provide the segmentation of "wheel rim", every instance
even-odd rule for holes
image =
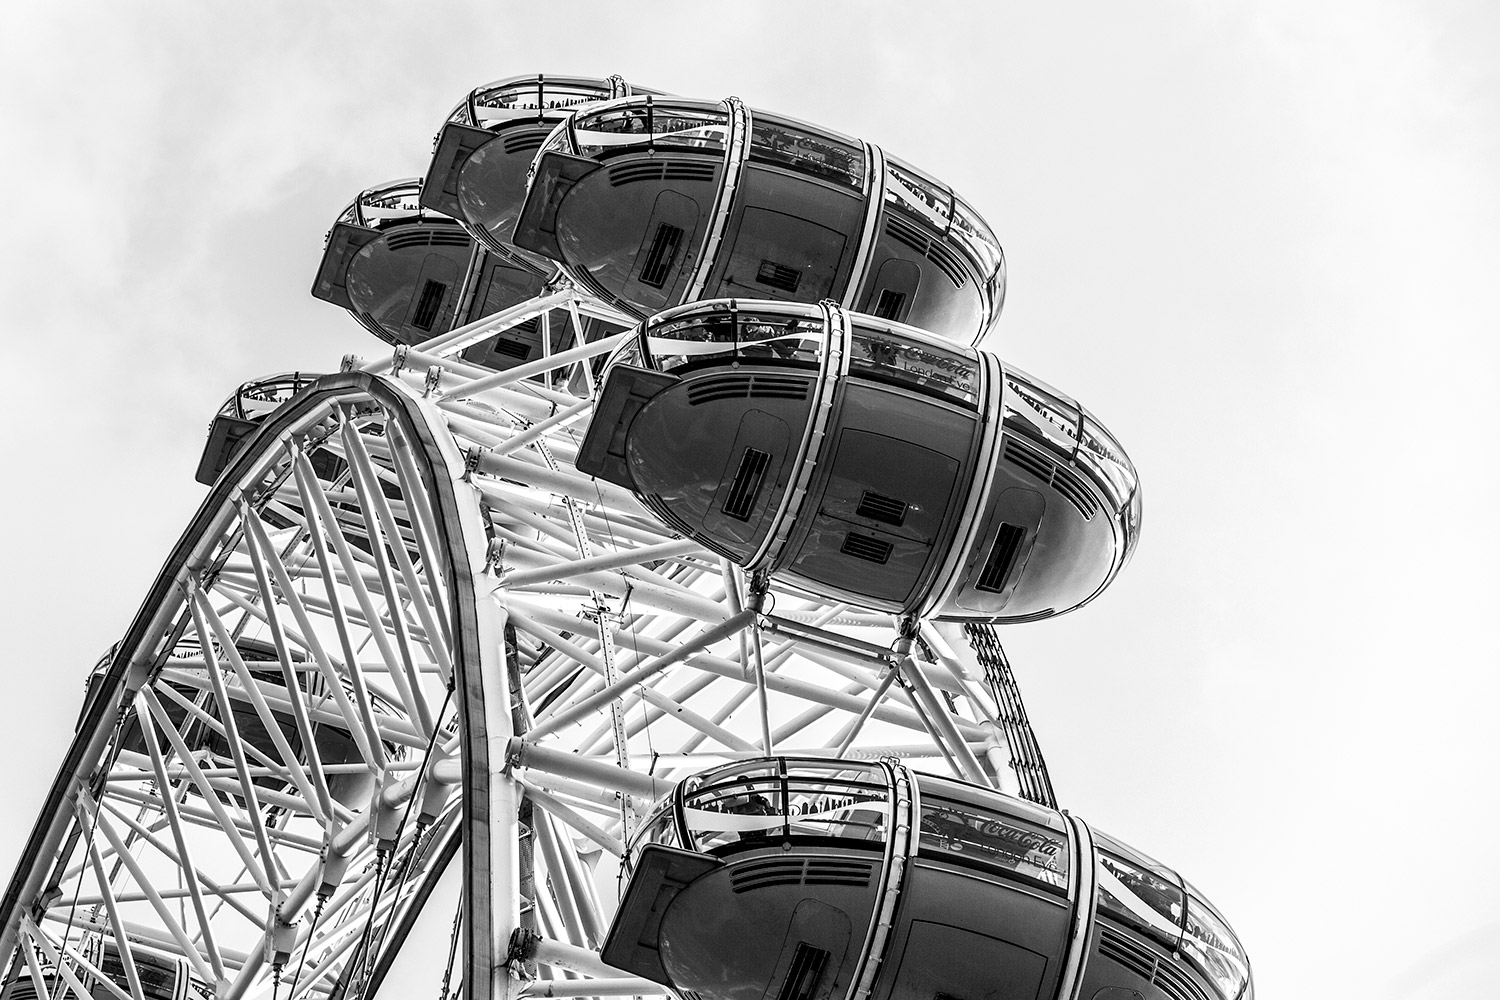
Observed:
[[[377,991],[450,858],[463,858],[461,985],[467,996],[649,994],[661,989],[604,967],[597,956],[611,910],[594,883],[643,819],[653,796],[702,766],[769,753],[924,757],[924,766],[981,780],[1039,797],[1046,779],[1018,701],[954,629],[924,623],[903,641],[891,619],[771,586],[764,605],[739,570],[661,526],[626,491],[590,480],[571,467],[588,416],[589,362],[608,340],[499,374],[459,362],[463,348],[537,317],[559,330],[588,316],[622,321],[598,302],[565,289],[366,367],[321,379],[277,410],[222,475],[167,563],[103,677],[3,902],[11,995],[66,996],[96,986],[123,1000],[197,989],[227,997],[366,996]]]

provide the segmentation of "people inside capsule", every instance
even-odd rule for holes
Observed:
[[[1004,254],[986,222],[947,186],[868,143],[739,104],[636,96],[585,109],[556,127],[538,154],[514,237],[515,245],[557,260],[578,283],[638,317],[698,299],[735,296],[814,303],[829,297],[849,308],[918,327],[959,343],[975,343],[999,315],[1004,293]]]
[[[1001,622],[1030,621],[1076,608],[1100,593],[1129,558],[1139,533],[1140,497],[1135,472],[1121,447],[1093,416],[1063,395],[982,350],[957,345],[915,329],[834,306],[755,300],[715,300],[668,310],[643,323],[613,356],[576,464],[580,470],[633,490],[668,526],[742,565],[828,599],[903,614]]]
[[[478,246],[455,220],[419,204],[420,185],[410,178],[364,192],[342,212],[329,235],[312,294],[345,308],[368,330],[389,344],[413,346],[539,295],[552,272],[531,265],[513,251],[497,252]],[[508,331],[466,349],[461,356],[470,363],[502,371],[542,356],[543,334],[534,323]]]
[[[597,103],[637,93],[656,93],[631,86],[618,76],[599,78],[536,75],[507,78],[475,89],[453,110],[435,142],[434,155],[422,188],[421,205],[460,220],[480,243],[495,252],[516,251],[510,240],[526,189],[526,177],[536,151],[558,122]]]
[[[600,955],[607,964],[703,1000],[804,1000],[946,998],[954,1000],[1048,1000],[1069,996],[1113,1000],[1251,1000],[1250,961],[1223,916],[1177,873],[1075,818],[989,788],[909,770],[896,762],[769,758],[740,762],[689,778],[655,807],[628,851],[626,888]],[[771,806],[765,815],[745,815],[734,808],[750,783]]]

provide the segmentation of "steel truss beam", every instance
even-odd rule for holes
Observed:
[[[924,624],[917,642],[892,619],[772,585],[763,612],[749,609],[739,570],[659,525],[625,490],[584,477],[572,467],[595,394],[594,371],[616,336],[497,374],[456,360],[466,346],[539,316],[582,332],[581,316],[624,319],[568,288],[369,365],[353,359],[273,413],[220,479],[171,556],[102,676],[0,911],[9,979],[26,978],[42,1000],[88,995],[95,984],[120,1000],[144,1000],[142,972],[168,970],[223,998],[366,997],[377,991],[451,857],[463,864],[457,979],[470,998],[650,995],[657,988],[601,964],[596,953],[614,905],[595,890],[653,800],[696,769],[773,752],[820,756],[921,758],[923,766],[1014,790],[1017,703],[974,663],[962,631]],[[512,950],[518,927],[542,933],[533,954]]]

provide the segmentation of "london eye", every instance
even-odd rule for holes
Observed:
[[[215,414],[198,472],[209,491],[119,642],[94,666],[77,730],[0,906],[3,1000],[356,999],[401,989],[391,971],[450,871],[460,874],[444,953],[422,956],[441,998],[670,996],[690,1000],[1159,1000],[1240,1000],[1254,996],[1249,961],[1224,916],[1182,874],[1061,809],[1001,643],[1002,631],[1102,600],[1139,540],[1142,498],[1135,468],[1105,424],[1064,392],[1006,363],[993,335],[1004,295],[1004,258],[989,225],[950,187],[870,143],[730,101],[670,97],[614,78],[527,77],[477,87],[442,125],[427,178],[370,187],[336,216],[312,288],[393,349],[322,375],[286,374],[244,383]]]

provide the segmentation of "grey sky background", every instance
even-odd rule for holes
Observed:
[[[994,345],[1003,356],[1080,399],[1118,435],[1139,467],[1145,491],[1144,539],[1133,563],[1093,606],[1003,633],[1063,805],[1181,871],[1223,909],[1249,949],[1263,998],[1491,996],[1500,977],[1496,603],[1495,459],[1500,253],[1500,10],[1490,3],[803,3],[15,4],[0,14],[0,303],[8,379],[0,400],[3,437],[0,724],[0,872],[13,865],[70,735],[88,668],[121,632],[205,490],[191,479],[212,411],[240,381],[279,370],[335,370],[343,353],[384,354],[345,314],[308,296],[325,230],[361,187],[422,171],[442,117],[474,85],[517,73],[619,74],[685,95],[728,96],[870,139],[952,183],[991,221],[1008,254],[1011,289]]]

